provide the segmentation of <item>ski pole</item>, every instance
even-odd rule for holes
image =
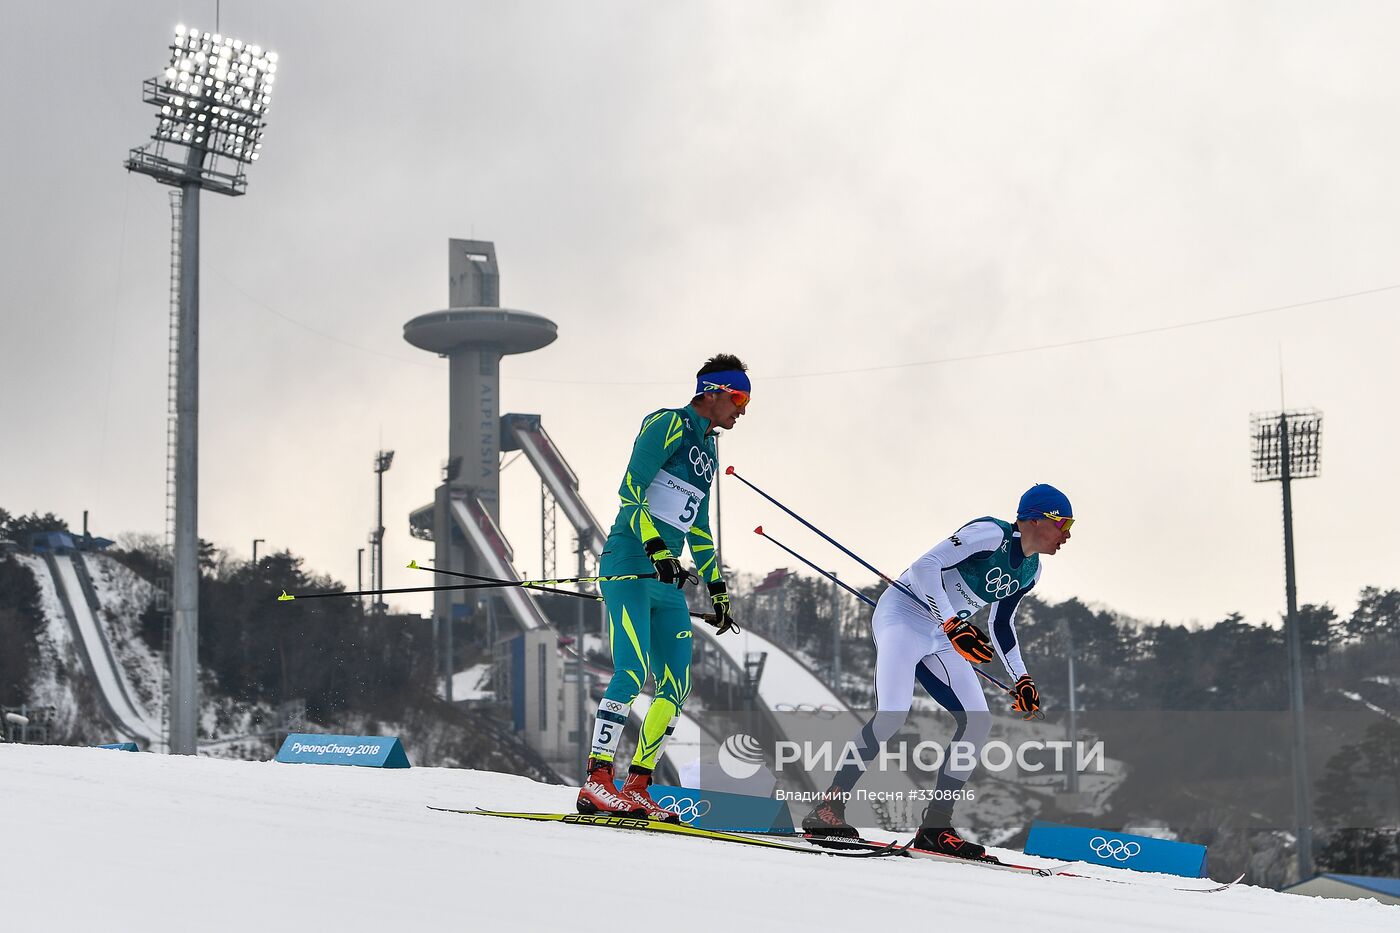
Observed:
[[[420,566],[413,560],[407,564],[407,569],[414,569],[498,585],[510,585],[511,581],[506,581],[495,578]],[[602,601],[602,597],[592,593],[559,589],[542,586],[530,586],[532,590],[546,593],[569,596],[594,601]]]
[[[497,585],[511,585],[510,581],[502,581],[494,578],[435,568],[425,567],[417,564],[415,559],[407,565],[407,569],[416,569],[439,574],[491,583]],[[534,584],[538,582],[561,582],[559,581],[532,581],[527,584],[529,588],[536,591],[597,601],[603,601],[603,597],[595,594],[550,588]],[[711,625],[715,624],[713,615],[690,611],[690,616],[706,622]],[[606,582],[616,579],[633,579],[632,575],[623,577],[581,578],[569,582],[585,582],[589,580],[599,580]],[[636,575],[636,579],[653,579],[655,574]]]
[[[820,567],[777,540],[765,532],[761,525],[754,529],[755,533],[767,539],[789,554],[849,592],[863,602],[873,608],[876,604],[874,600],[840,580],[835,574]]]
[[[796,551],[794,551],[782,542],[770,535],[763,531],[763,525],[759,525],[752,533],[767,539],[786,551],[799,560],[807,566],[812,567],[812,569],[826,577],[833,583],[847,591],[847,593],[853,594],[859,600],[870,607],[874,607],[876,602],[860,591],[859,591],[847,586],[838,579],[837,579],[836,575],[828,570],[823,570],[822,567],[817,566],[809,560],[805,558]],[[996,685],[1004,691],[1011,694],[1014,697],[1016,693],[1012,693],[1012,689],[1008,686],[1004,684],[992,675],[973,664],[971,669],[978,672],[992,684]],[[888,577],[871,567],[878,576],[887,583],[892,583]],[[928,608],[924,606],[923,601],[919,601],[917,597],[913,599],[922,607],[923,607],[925,612],[928,612]],[[913,597],[913,593],[909,593],[910,590],[904,590],[904,588],[900,588],[901,593],[908,593]],[[811,531],[816,531],[816,528],[812,528],[812,524],[807,526],[813,530]],[[860,560],[860,558],[855,558],[855,555],[851,555],[854,559]],[[817,534],[823,534],[819,530]],[[826,538],[826,535],[822,535],[823,538]],[[832,544],[837,544],[833,540]],[[863,559],[860,563],[865,563]],[[839,548],[840,548],[840,545],[835,545]],[[800,517],[797,521],[801,521]],[[829,537],[826,541],[830,541]],[[747,480],[742,482],[748,482]],[[797,516],[793,517],[797,519]]]
[[[440,573],[450,577],[463,577],[467,580],[478,580],[507,587],[526,587],[545,588],[567,583],[619,583],[624,580],[657,580],[657,573],[616,573],[608,577],[562,577],[558,580],[501,580],[496,577],[480,577],[473,573],[463,573],[458,570],[439,570],[435,567],[423,567],[415,560],[409,560],[409,570],[425,570],[429,573]],[[579,595],[566,590],[553,590],[553,593],[567,593],[571,595]]]
[[[568,582],[611,582],[646,578],[653,575],[617,575],[608,577],[581,578],[576,580],[500,581],[453,585],[399,588],[336,592],[289,594],[284,591],[278,598],[279,602],[299,599],[325,598],[342,596],[346,597],[421,592],[452,591],[510,587],[533,588],[544,588],[545,584]]]
[[[351,597],[423,592],[454,591],[493,587],[498,584],[462,584],[464,585],[434,586],[344,591],[313,593],[289,593],[285,590],[277,597],[277,601],[286,601],[338,597]]]
[[[909,589],[886,575],[831,537],[735,471],[732,465],[726,468],[726,475],[731,475],[769,501],[793,518],[837,548],[889,585],[903,592],[922,606],[922,601]]]
[[[874,574],[881,580],[905,595],[926,611],[932,612],[927,605],[910,589],[899,581],[888,576],[783,504],[736,472],[732,466],[728,466],[726,473],[733,476],[827,541]]]
[[[551,588],[545,584],[600,582],[608,582],[635,579],[653,579],[655,574],[630,575],[605,577],[582,577],[557,580],[527,581],[511,581],[461,572],[421,566],[413,559],[407,565],[407,569],[416,569],[438,574],[488,583],[500,586],[520,585],[543,592],[596,600],[602,600],[601,596],[589,593]]]

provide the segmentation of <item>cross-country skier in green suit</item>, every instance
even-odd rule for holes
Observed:
[[[679,815],[657,805],[648,794],[652,773],[690,690],[691,632],[689,611],[682,589],[697,576],[682,566],[679,559],[688,540],[699,578],[708,585],[720,634],[734,627],[726,585],[721,575],[709,522],[710,491],[717,471],[715,429],[732,429],[749,402],[750,388],[746,365],[733,355],[723,354],[710,358],[698,372],[694,397],[686,407],[654,411],[643,419],[620,489],[621,505],[600,562],[601,576],[647,574],[646,578],[600,584],[607,610],[614,673],[596,714],[586,780],[579,792],[576,808],[582,813],[619,813],[678,823]],[[620,792],[615,787],[613,760],[630,707],[650,676],[655,682],[654,699],[643,722],[637,750]]]

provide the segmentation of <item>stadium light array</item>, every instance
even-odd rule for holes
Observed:
[[[144,100],[157,108],[158,123],[150,144],[131,151],[127,169],[151,175],[166,184],[181,185],[194,180],[201,187],[231,195],[241,195],[246,189],[243,167],[258,160],[261,153],[264,123],[277,76],[278,54],[238,39],[177,25],[168,62],[161,74],[143,83]],[[169,157],[165,151],[167,146],[183,147],[183,156]]]

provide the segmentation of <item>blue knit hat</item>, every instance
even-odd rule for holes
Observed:
[[[1047,513],[1054,513],[1063,518],[1073,517],[1072,505],[1066,495],[1056,488],[1048,484],[1036,484],[1026,491],[1021,497],[1018,504],[1017,520],[1041,518]]]

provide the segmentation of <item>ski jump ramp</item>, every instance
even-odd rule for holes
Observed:
[[[59,600],[74,636],[75,646],[96,688],[99,701],[115,728],[123,737],[140,743],[148,749],[163,745],[163,733],[159,721],[149,713],[135,697],[119,664],[116,660],[97,615],[96,599],[83,584],[74,556],[66,553],[45,554],[45,563],[50,571]]]
[[[451,502],[451,512],[454,522],[469,542],[474,552],[483,559],[491,576],[500,580],[517,581],[521,580],[510,559],[511,549],[503,534],[489,513],[475,496],[459,498],[454,497]],[[548,619],[524,587],[503,587],[501,593],[512,614],[526,631],[551,627]]]

